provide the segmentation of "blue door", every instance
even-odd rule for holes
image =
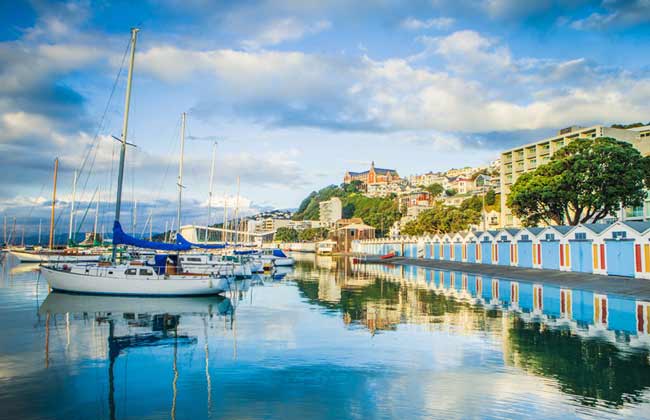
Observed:
[[[569,240],[570,252],[571,271],[591,273],[593,272],[592,263],[592,241],[584,240]]]
[[[424,257],[427,259],[431,259],[431,254],[432,244],[427,243],[426,245],[425,243],[425,253]]]
[[[481,263],[486,264],[491,264],[491,259],[492,249],[491,251],[492,243],[490,242],[481,242]]]
[[[462,244],[458,243],[456,243],[452,246],[454,246],[454,260],[457,261],[462,261]]]
[[[434,243],[433,246],[433,258],[437,260],[439,260],[441,259],[440,250],[440,244],[438,243]]]
[[[447,243],[446,242],[443,246],[444,256],[443,254],[443,259],[446,260],[451,260],[451,244]]]
[[[518,266],[523,267],[532,268],[533,264],[532,265],[533,260],[532,255],[532,241],[518,241],[517,245],[518,251]]]
[[[607,274],[612,275],[634,277],[635,266],[634,255],[634,240],[606,240],[606,258]]]
[[[467,243],[467,261],[471,263],[475,263],[476,261],[476,243]]]
[[[551,269],[560,270],[559,250],[559,241],[543,241],[539,243],[541,244],[542,264],[542,269]]]
[[[498,265],[502,265],[509,266],[510,264],[510,242],[498,242]]]

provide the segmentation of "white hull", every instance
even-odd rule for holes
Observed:
[[[174,275],[150,278],[122,277],[114,277],[99,275],[75,273],[42,266],[41,271],[50,286],[53,290],[75,293],[121,295],[154,296],[178,296],[211,295],[222,293],[230,289],[231,278],[215,278],[211,277]],[[95,269],[98,272],[104,271]]]
[[[287,257],[287,258],[274,257],[276,258],[272,258],[268,261],[274,262],[272,263],[277,267],[289,267],[294,265],[295,261],[291,258]]]
[[[21,262],[38,262],[42,263],[47,262],[73,263],[80,262],[96,262],[100,261],[101,255],[85,255],[81,254],[77,255],[63,254],[56,254],[32,252],[18,251],[10,250],[9,254],[16,258]]]

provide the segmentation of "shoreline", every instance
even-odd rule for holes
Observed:
[[[357,258],[360,264],[409,265],[445,271],[458,271],[476,275],[484,275],[494,278],[531,283],[546,284],[572,289],[576,289],[609,295],[616,295],[628,298],[650,301],[650,280],[635,278],[553,270],[542,270],[538,269],[475,263],[469,263],[453,261],[399,257],[383,260],[375,256],[365,255]]]

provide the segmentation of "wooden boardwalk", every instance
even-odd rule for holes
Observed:
[[[613,294],[629,298],[650,301],[650,280],[615,276],[607,276],[576,272],[566,272],[557,270],[537,269],[474,263],[425,259],[418,259],[399,257],[383,260],[374,256],[362,257],[368,263],[407,265],[413,265],[428,268],[449,271],[459,271],[472,274],[532,283],[546,284],[573,289],[585,290],[608,295]]]

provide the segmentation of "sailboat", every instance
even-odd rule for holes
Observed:
[[[130,53],[120,154],[114,227],[113,228],[113,245],[111,261],[92,264],[63,264],[59,263],[43,266],[41,270],[50,287],[56,291],[90,294],[97,294],[149,296],[182,296],[219,294],[229,290],[234,278],[212,274],[199,274],[186,272],[179,261],[179,252],[191,249],[191,244],[179,242],[172,244],[160,243],[137,239],[124,233],[120,223],[120,214],[128,128],[128,120],[137,35],[138,29],[134,28],[131,32]],[[119,244],[130,245],[150,249],[173,252],[169,254],[157,254],[152,261],[133,261],[121,264],[117,262],[117,248]],[[182,186],[182,177],[179,175],[179,192]],[[184,135],[184,117],[181,136],[182,140]],[[180,173],[182,174],[182,152]],[[177,241],[183,238],[177,234]],[[180,204],[179,206],[179,223],[180,221]]]
[[[62,262],[68,263],[81,262],[98,262],[102,256],[89,250],[74,248],[70,248],[63,250],[57,250],[53,249],[54,241],[54,233],[56,194],[58,167],[58,157],[54,162],[54,177],[51,216],[49,249],[25,249],[25,247],[15,249],[9,248],[8,253],[21,262],[29,263]],[[70,219],[70,229],[69,238],[72,238],[74,206],[74,191],[76,184],[77,173],[75,171],[75,178],[73,186],[73,198]]]

